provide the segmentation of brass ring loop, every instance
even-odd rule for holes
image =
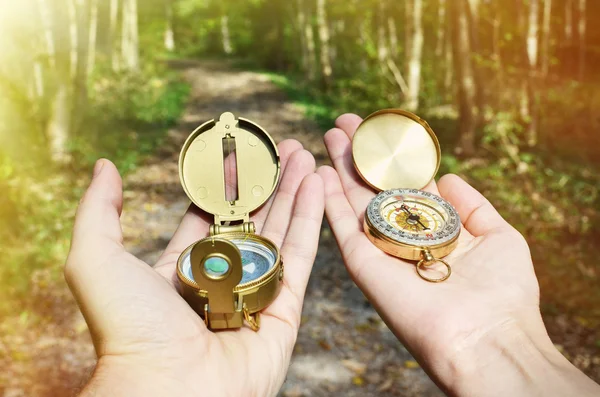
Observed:
[[[449,278],[452,272],[451,267],[447,262],[441,259],[436,259],[432,262],[427,262],[422,259],[417,263],[416,267],[416,271],[419,276],[424,280],[429,282],[436,283],[442,282]],[[439,262],[445,265],[447,269],[447,274],[439,278],[430,278],[426,276],[422,273],[422,267],[430,266],[437,262]]]

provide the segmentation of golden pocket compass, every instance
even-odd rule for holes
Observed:
[[[283,277],[283,262],[278,248],[273,242],[255,233],[254,223],[250,221],[249,214],[264,204],[275,191],[280,175],[280,159],[275,143],[266,131],[252,121],[236,117],[231,113],[223,113],[218,120],[210,120],[196,129],[185,142],[179,158],[179,171],[181,184],[190,199],[197,207],[214,216],[214,222],[210,227],[210,237],[199,240],[184,250],[177,261],[177,274],[183,289],[183,296],[193,309],[202,316],[210,330],[243,327],[244,319],[255,332],[260,327],[259,312],[270,304],[279,294]]]
[[[438,140],[431,128],[425,121],[410,112],[394,109],[386,109],[374,113],[365,118],[356,130],[352,142],[353,165],[361,177],[367,184],[380,193],[372,199],[367,208],[364,220],[364,231],[371,242],[384,252],[403,259],[417,261],[416,270],[420,277],[431,282],[441,282],[451,276],[451,267],[443,258],[456,248],[461,228],[461,223],[457,212],[451,205],[439,196],[419,190],[427,185],[433,179],[439,168],[441,152]],[[442,277],[432,278],[427,275],[427,268],[439,262],[445,265],[446,271]]]

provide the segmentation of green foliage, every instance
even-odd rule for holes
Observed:
[[[19,158],[0,152],[0,188],[4,192],[0,197],[0,221],[3,225],[0,234],[3,243],[0,247],[1,262],[0,275],[2,286],[0,293],[0,313],[6,312],[16,302],[32,302],[38,310],[44,306],[32,301],[35,294],[42,294],[55,282],[62,279],[61,269],[67,255],[74,214],[79,200],[88,182],[92,164],[100,157],[110,158],[116,164],[122,174],[132,170],[147,156],[155,151],[163,142],[167,129],[179,119],[189,93],[189,86],[181,81],[180,76],[161,67],[145,68],[140,74],[113,72],[109,69],[100,69],[90,81],[87,111],[77,132],[68,144],[73,158],[69,172],[58,166],[42,162],[30,153]]]

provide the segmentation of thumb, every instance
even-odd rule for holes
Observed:
[[[73,234],[71,251],[82,249],[89,250],[87,255],[106,254],[106,248],[122,246],[122,234],[120,220],[123,199],[122,192],[122,180],[114,164],[107,159],[101,159],[96,162],[91,183],[81,201],[76,216]]]
[[[76,215],[70,252],[65,265],[64,272],[66,281],[83,311],[86,306],[91,306],[88,301],[94,301],[94,290],[102,284],[104,280],[108,278],[107,266],[112,258],[125,251],[122,244],[122,234],[120,222],[120,215],[122,207],[122,180],[114,164],[107,159],[99,159],[94,168],[94,175],[90,184],[81,201]]]

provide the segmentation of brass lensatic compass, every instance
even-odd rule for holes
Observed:
[[[177,263],[177,274],[183,289],[183,296],[193,309],[202,316],[210,329],[216,330],[242,327],[245,321],[253,330],[259,330],[259,312],[270,304],[279,294],[283,277],[283,263],[278,247],[268,239],[256,234],[254,223],[250,221],[250,213],[264,204],[275,191],[280,175],[280,159],[275,143],[265,130],[251,121],[236,117],[231,113],[223,113],[218,120],[211,120],[198,127],[187,139],[181,151],[179,162],[180,180],[187,195],[196,206],[214,216],[214,222],[210,227],[210,236],[193,243],[181,253]]]
[[[461,223],[457,212],[451,205],[439,196],[419,190],[427,185],[433,179],[439,168],[441,152],[437,138],[428,123],[412,113],[396,109],[387,109],[376,112],[365,118],[356,131],[352,143],[353,162],[358,173],[367,184],[380,193],[372,199],[367,208],[364,220],[364,231],[371,242],[384,252],[403,259],[416,261],[416,271],[422,279],[432,282],[441,282],[451,276],[451,266],[441,258],[447,255],[456,247],[461,228]],[[446,269],[441,277],[430,277],[427,270],[437,263],[442,263]]]

